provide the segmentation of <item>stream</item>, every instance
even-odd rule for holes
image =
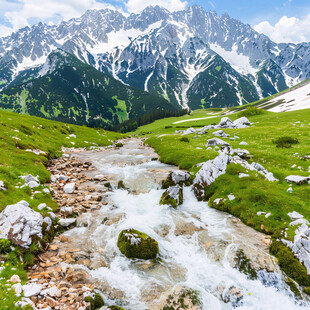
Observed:
[[[197,291],[202,304],[201,308],[206,310],[227,309],[309,309],[310,305],[305,302],[296,299],[285,283],[283,276],[273,259],[268,253],[268,247],[263,241],[266,236],[246,226],[230,215],[208,207],[207,202],[199,202],[195,197],[190,187],[184,188],[184,203],[175,209],[167,205],[158,205],[163,191],[160,184],[176,168],[159,162],[157,154],[151,148],[144,146],[142,141],[138,139],[122,140],[124,146],[120,148],[111,148],[98,152],[83,152],[71,154],[80,160],[92,162],[95,170],[86,172],[87,176],[105,175],[114,188],[113,192],[104,193],[107,203],[97,210],[80,215],[77,227],[65,233],[72,240],[73,246],[91,254],[91,267],[84,267],[97,282],[97,288],[110,304],[117,304],[129,310],[163,309],[169,295],[179,286]],[[159,242],[160,258],[156,262],[152,261],[131,260],[122,255],[116,246],[119,233],[125,228],[133,228],[146,233]],[[243,249],[245,253],[252,261],[254,266],[265,269],[258,272],[258,279],[253,281],[233,267],[237,249]],[[127,189],[117,189],[118,180],[122,180]],[[104,187],[103,183],[91,184],[98,189]]]

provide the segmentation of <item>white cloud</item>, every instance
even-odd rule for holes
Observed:
[[[274,41],[278,43],[286,42],[287,43],[298,43],[310,40],[310,14],[300,19],[295,17],[291,17],[283,16],[273,27],[268,21],[264,21],[253,27],[257,32],[262,33],[270,37]]]
[[[170,11],[184,10],[187,5],[187,1],[177,0],[128,0],[126,4],[125,5],[128,11],[131,12],[139,12],[141,11],[148,6],[152,5],[153,6],[158,5],[163,7]]]
[[[11,26],[11,28],[6,26],[0,25],[0,36],[6,35],[10,32],[29,25],[31,21],[35,21],[50,22],[56,19],[67,20],[74,17],[79,17],[88,9],[112,7],[112,5],[97,2],[96,0],[78,0],[80,1],[72,0],[19,0],[14,6],[7,0],[0,0],[0,8],[6,12],[4,16],[6,20]],[[7,3],[11,9],[9,10],[5,9]]]

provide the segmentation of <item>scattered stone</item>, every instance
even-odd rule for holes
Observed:
[[[222,128],[231,128],[233,126],[233,122],[227,117],[223,117],[225,118],[222,118],[219,124],[219,127]]]
[[[288,193],[293,193],[293,191],[292,187],[289,187],[287,190]]]
[[[14,289],[17,296],[19,297],[21,294],[23,290],[23,288],[21,284],[22,283],[17,283],[13,285],[12,284],[12,289]]]
[[[119,235],[117,245],[122,254],[124,254],[127,258],[150,259],[155,259],[159,253],[159,249],[157,241],[152,238],[146,234],[138,231],[134,229],[127,229],[122,231]]]
[[[35,235],[42,239],[42,229],[43,219],[42,215],[36,212],[29,208],[29,204],[25,201],[21,201],[14,205],[10,205],[5,208],[0,214],[0,238],[9,239],[13,244],[28,248],[32,241],[31,237]]]
[[[45,194],[49,194],[50,192],[51,191],[47,188],[44,188],[43,191]]]
[[[229,143],[226,142],[218,138],[212,138],[214,139],[209,139],[207,142],[206,147],[213,146],[218,146],[216,145],[225,146],[229,146]]]
[[[293,221],[304,218],[304,216],[299,213],[295,211],[292,211],[294,212],[288,213],[288,215]]]
[[[251,175],[243,173],[239,173],[239,178],[249,177]]]
[[[59,219],[59,224],[64,227],[67,227],[75,223],[76,223],[76,219],[74,218],[69,218],[67,219]]]
[[[310,181],[310,177],[304,177],[296,175],[291,175],[287,177],[286,176],[285,180],[290,183],[296,183],[294,184],[300,185],[305,183],[309,181]]]
[[[180,182],[184,182],[188,181],[190,177],[189,173],[183,171],[177,170],[179,171],[175,171],[171,172],[171,177],[172,181],[176,184],[179,184]]]
[[[248,145],[248,143],[244,141],[243,141],[238,144],[240,145],[246,145],[244,146]]]
[[[65,216],[71,215],[73,212],[73,211],[72,207],[61,207],[60,210]]]
[[[31,283],[29,284],[23,285],[23,289],[24,297],[30,297],[39,295],[42,290],[43,286],[41,284]]]
[[[20,277],[18,275],[14,275],[7,281],[15,283],[21,282]]]
[[[218,136],[224,138],[226,138],[230,136],[230,135],[226,133],[222,130],[218,130],[220,131],[213,132],[213,135]]]
[[[196,130],[193,128],[188,128],[187,130],[183,131],[182,135],[195,134],[196,134]]]
[[[25,183],[25,184],[29,184],[31,182],[35,182],[39,183],[39,182],[38,178],[33,176],[30,174],[26,176],[21,176],[20,178],[24,179]]]
[[[59,175],[58,179],[59,181],[63,181],[67,182],[69,180],[68,176],[63,175]]]
[[[52,287],[51,287],[47,289],[42,290],[40,294],[41,295],[46,296],[44,295],[49,295],[51,297],[61,297],[61,295],[62,295],[60,290],[55,286],[54,286]]]
[[[4,190],[3,191],[7,190],[4,185],[4,182],[2,181],[0,181],[0,190]]]
[[[40,211],[44,209],[52,211],[52,209],[45,204],[47,203],[41,203],[43,204],[39,204],[37,208],[39,209],[37,210],[41,210]]]
[[[31,189],[33,188],[35,188],[41,185],[35,181],[32,181],[27,184]]]
[[[229,200],[231,201],[236,199],[236,198],[233,194],[229,194],[228,197]]]
[[[75,183],[69,183],[65,185],[64,188],[65,193],[70,194],[74,192],[75,188]]]
[[[216,199],[212,202],[216,205],[219,205],[221,203],[226,201],[227,200],[222,198],[218,198]]]

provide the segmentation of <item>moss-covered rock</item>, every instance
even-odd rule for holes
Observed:
[[[190,174],[186,172],[179,170],[178,171],[174,171],[170,173],[166,180],[165,179],[162,183],[162,187],[163,189],[167,189],[171,186],[174,186],[178,184],[181,185],[189,186],[191,185]]]
[[[88,296],[84,298],[85,303],[86,302],[89,302],[91,307],[91,310],[94,310],[99,309],[104,306],[104,301],[102,297],[99,293],[94,293],[94,295],[92,296]]]
[[[237,262],[236,266],[239,271],[245,274],[251,279],[257,279],[257,274],[256,270],[252,267],[250,259],[247,258],[242,249],[237,252]]]
[[[306,267],[302,265],[289,248],[284,245],[281,241],[277,241],[277,239],[273,239],[270,249],[270,253],[276,256],[280,267],[288,276],[296,281],[300,285],[306,287],[310,287],[310,277],[307,273]]]
[[[117,245],[122,254],[124,254],[127,258],[150,259],[155,259],[159,253],[159,249],[157,241],[150,237],[146,234],[133,229],[127,229],[122,231],[119,235]]]
[[[118,306],[112,305],[114,306],[111,306],[107,309],[114,310],[126,310],[123,308]]]
[[[167,189],[163,194],[160,200],[160,204],[163,205],[170,205],[175,208],[179,205],[183,203],[183,188],[178,185],[174,186],[172,186]]]

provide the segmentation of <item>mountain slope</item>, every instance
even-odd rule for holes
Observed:
[[[154,96],[135,87],[129,87],[77,59],[75,56],[61,50],[57,50],[49,55],[44,65],[37,72],[33,72],[33,78],[21,84],[7,88],[0,93],[0,108],[12,111],[67,122],[79,124],[87,124],[93,126],[106,126],[120,123],[130,118],[136,118],[150,112],[158,110],[175,110],[164,98]]]
[[[40,23],[30,28],[26,27],[8,37],[0,38],[0,88],[8,87],[10,83],[27,79],[37,67],[45,62],[46,58],[53,50],[60,48],[74,55],[82,61],[93,66],[98,70],[127,84],[166,98],[174,107],[229,106],[250,102],[274,94],[298,83],[310,77],[310,43],[292,44],[276,44],[267,37],[254,31],[250,26],[232,18],[226,14],[219,16],[214,12],[206,12],[201,6],[192,6],[182,11],[172,13],[161,7],[148,7],[140,13],[127,16],[115,10],[89,10],[79,18],[51,26]],[[228,73],[220,74],[219,78],[207,78],[211,61],[215,55],[222,64],[214,66],[213,71],[220,66],[225,67]],[[198,89],[196,85],[205,85]],[[217,95],[220,90],[223,94]]]

